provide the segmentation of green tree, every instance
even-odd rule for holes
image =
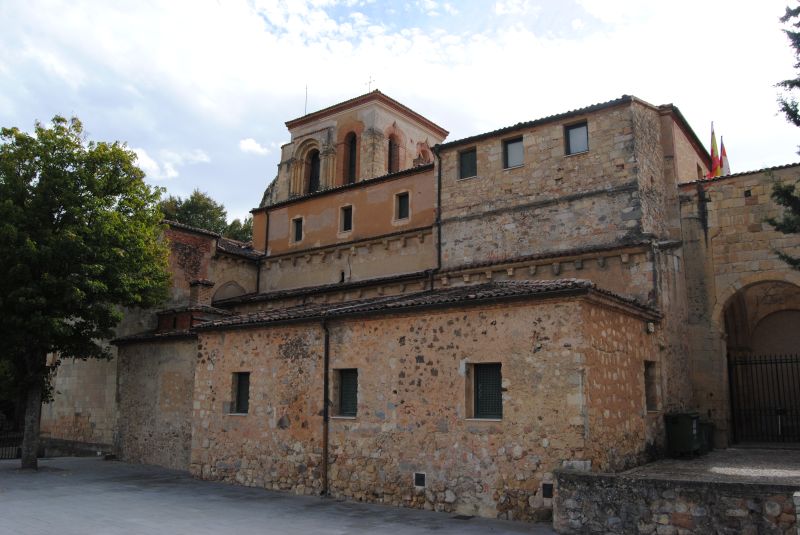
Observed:
[[[229,238],[243,242],[248,242],[252,240],[253,221],[251,217],[247,217],[242,223],[238,218],[234,219],[226,229],[223,235]]]
[[[119,307],[152,306],[166,298],[169,281],[167,246],[161,239],[161,215],[156,206],[161,192],[146,185],[143,173],[135,164],[135,154],[123,144],[86,141],[80,121],[55,116],[50,127],[37,123],[33,135],[12,127],[0,129],[0,274],[0,355],[5,375],[12,374],[26,398],[22,468],[37,468],[40,406],[49,393],[49,376],[63,358],[110,358],[109,349],[102,341],[111,337],[121,317]],[[55,355],[55,363],[48,366],[47,354]]]
[[[776,182],[771,195],[775,202],[785,208],[780,218],[772,218],[767,221],[782,233],[800,233],[800,192],[796,188],[796,184],[783,184]],[[780,109],[790,123],[800,127],[800,104],[792,93],[800,88],[800,74],[794,78],[781,81],[777,84],[788,92],[778,98]],[[780,19],[782,23],[791,25],[789,29],[784,29],[792,47],[797,61],[794,65],[795,69],[800,69],[800,15],[800,6],[792,8],[787,7],[784,16]],[[782,252],[778,252],[779,257],[795,269],[800,269],[800,258],[791,256]]]
[[[189,197],[184,199],[170,195],[158,205],[166,219],[199,228],[222,234],[228,227],[226,220],[227,213],[223,205],[215,201],[205,193],[195,189]]]
[[[195,189],[191,195],[185,199],[171,195],[159,203],[159,208],[164,215],[165,219],[214,232],[235,240],[246,242],[252,240],[252,217],[247,217],[243,222],[236,218],[228,225],[226,221],[227,212],[224,205],[215,201],[207,194]]]

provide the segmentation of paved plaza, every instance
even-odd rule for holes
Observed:
[[[176,534],[198,535],[297,534],[319,535],[370,534],[399,535],[434,532],[438,534],[520,534],[549,535],[555,533],[548,524],[528,524],[479,518],[457,519],[455,515],[313,497],[302,497],[259,489],[194,480],[184,473],[151,466],[136,465],[96,458],[55,458],[40,460],[39,472],[19,470],[19,461],[0,461],[0,535]]]

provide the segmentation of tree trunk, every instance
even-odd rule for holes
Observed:
[[[41,380],[32,382],[27,391],[26,404],[24,420],[24,430],[22,447],[21,466],[24,469],[38,469],[37,458],[39,445],[40,423],[42,391],[42,387]]]

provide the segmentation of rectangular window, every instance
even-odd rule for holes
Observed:
[[[400,220],[409,218],[410,213],[409,196],[409,192],[404,192],[396,195],[395,210],[395,219]]]
[[[477,153],[475,148],[474,148],[459,152],[459,179],[463,179],[477,176]]]
[[[646,407],[647,411],[659,411],[659,404],[658,400],[659,396],[657,363],[653,361],[644,361],[644,368],[645,389]]]
[[[233,374],[233,401],[231,409],[231,413],[244,414],[248,413],[249,407],[249,390],[250,372],[238,372]]]
[[[586,122],[565,127],[566,154],[570,155],[589,151],[588,140],[588,126]]]
[[[297,218],[292,220],[293,229],[293,242],[298,242],[302,241],[303,235],[303,218]]]
[[[485,364],[473,364],[474,380],[474,391],[473,395],[474,405],[474,418],[479,418],[498,419],[502,418],[502,392],[501,363],[489,363]]]
[[[350,232],[352,229],[352,218],[353,210],[352,206],[345,206],[340,208],[340,232]]]
[[[358,369],[338,369],[339,389],[339,395],[338,412],[339,416],[344,416],[355,417],[357,414]]]
[[[504,168],[508,169],[514,167],[522,166],[524,157],[523,142],[522,136],[514,139],[503,141],[503,148]]]

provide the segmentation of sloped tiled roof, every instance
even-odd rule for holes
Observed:
[[[366,287],[392,283],[401,283],[422,280],[430,275],[431,271],[427,270],[400,275],[393,275],[385,277],[367,279],[358,281],[310,286],[306,286],[297,288],[256,293],[250,293],[213,302],[214,306],[231,306],[246,303],[260,302],[293,297],[300,297],[308,295],[341,291],[348,291]]]
[[[774,171],[796,167],[800,167],[800,162],[797,162],[754,170],[735,173],[707,179],[699,179],[688,182],[680,183],[679,187],[690,185],[704,184],[708,184],[743,176]]]
[[[255,312],[233,317],[218,319],[204,323],[195,327],[196,331],[248,327],[277,323],[366,314],[385,313],[426,308],[451,306],[527,297],[536,298],[554,297],[560,295],[576,295],[594,292],[639,309],[643,313],[656,317],[658,313],[632,299],[598,288],[591,281],[579,279],[561,279],[555,280],[503,281],[491,282],[478,285],[431,290],[416,293],[356,300],[343,303],[311,303],[285,308]]]
[[[247,243],[225,237],[215,232],[170,220],[164,220],[163,223],[173,228],[216,238],[217,242],[217,250],[229,254],[246,258],[252,260],[256,260],[264,254],[254,250],[251,243]]]

